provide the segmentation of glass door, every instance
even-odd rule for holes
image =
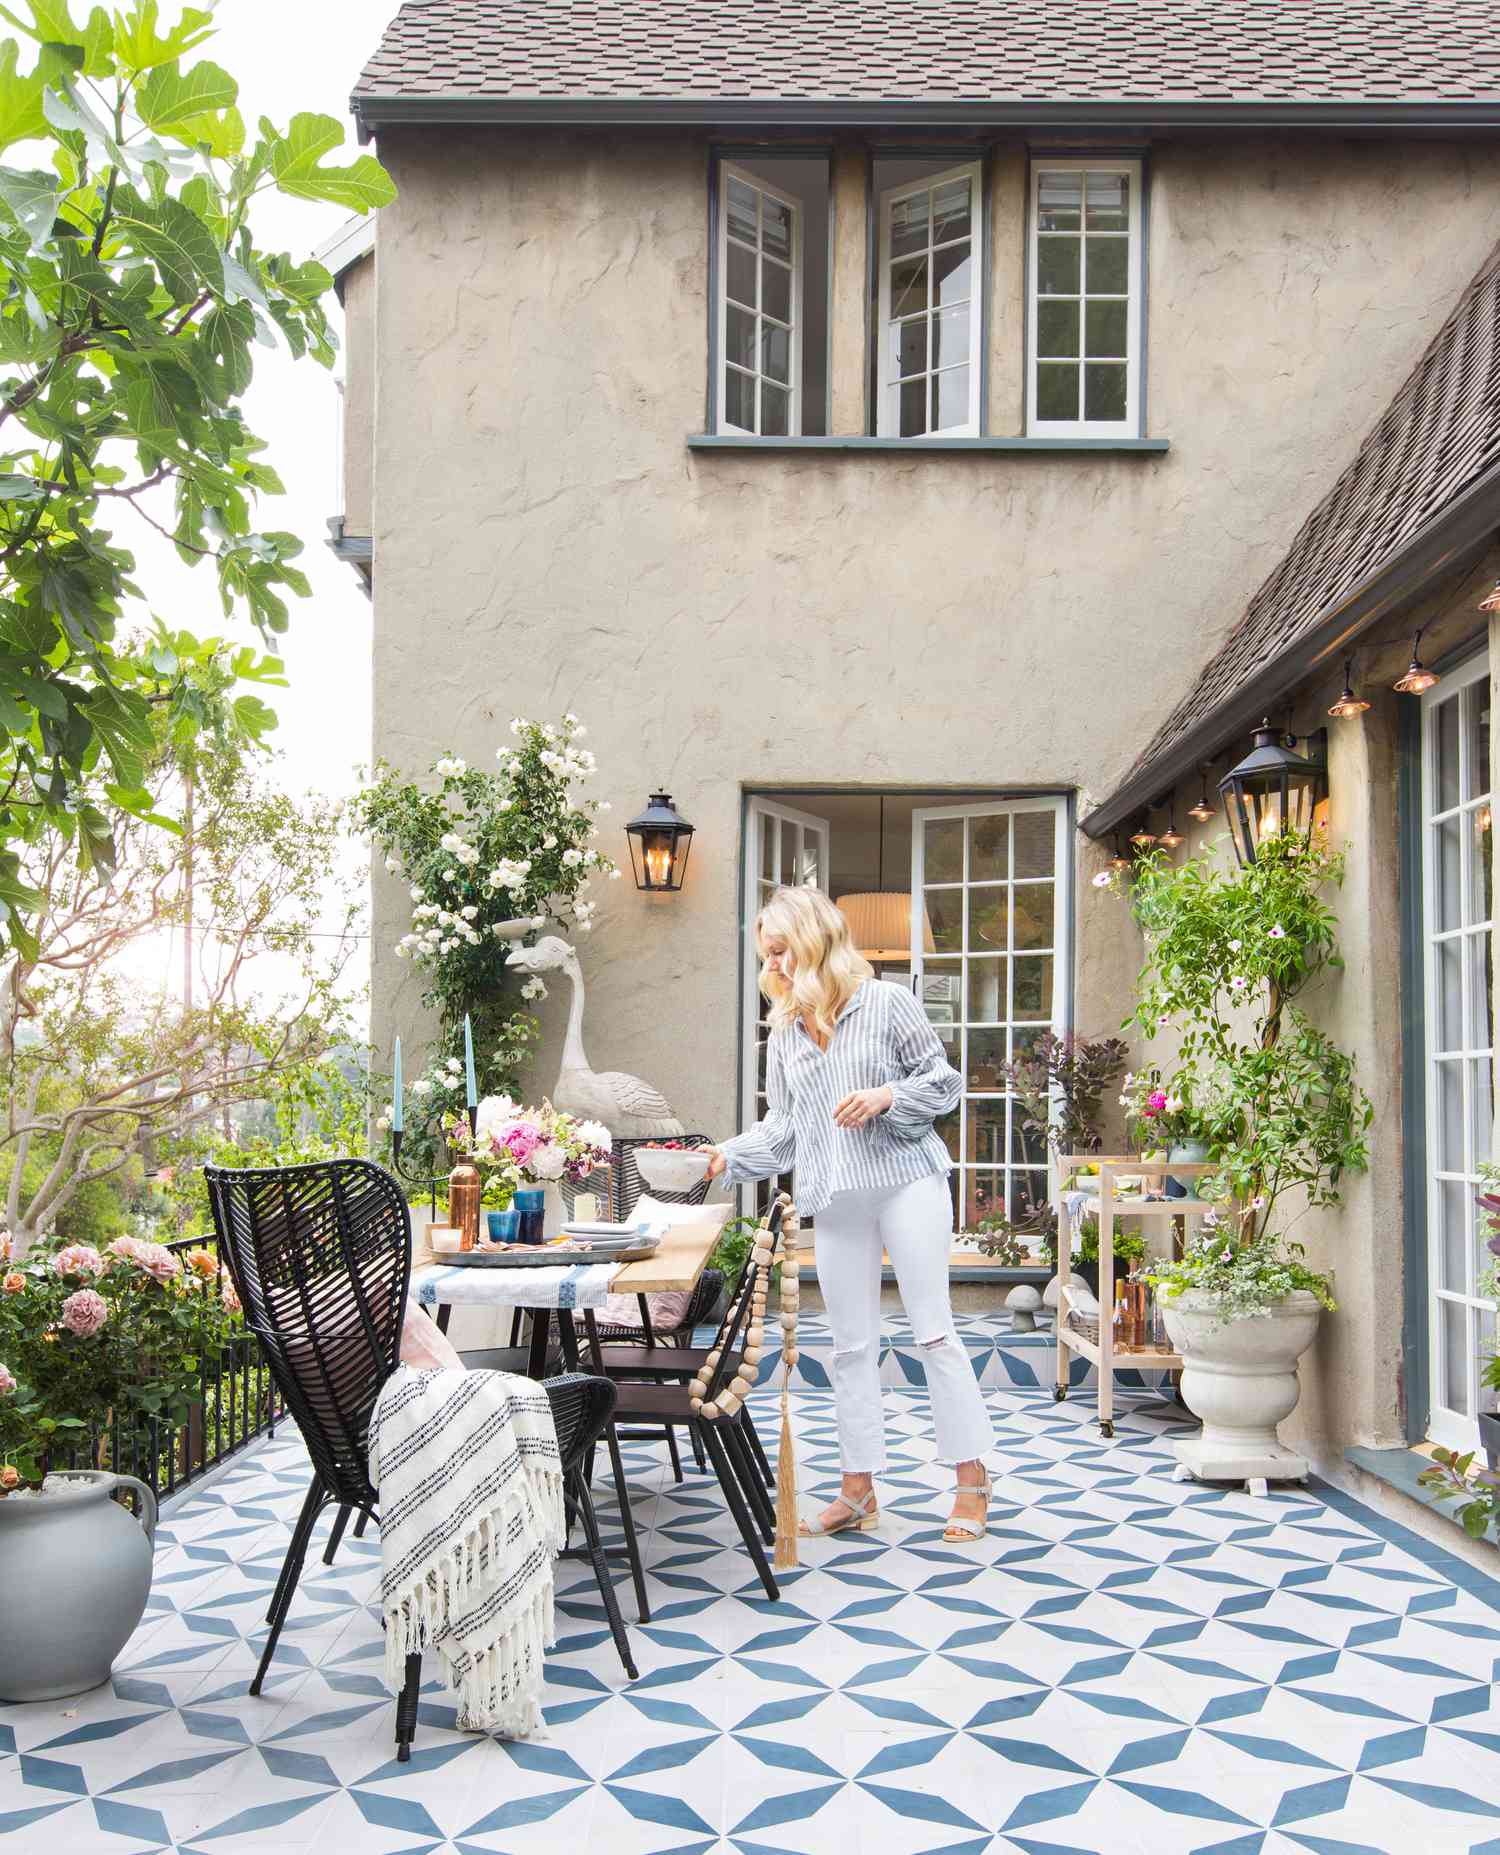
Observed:
[[[1068,847],[1065,803],[1060,799],[1031,799],[919,810],[913,814],[913,984],[964,1084],[959,1108],[936,1124],[955,1163],[954,1188],[960,1229],[998,1211],[1020,1216],[1026,1202],[1042,1202],[1049,1193],[1045,1143],[1024,1134],[1000,1067],[1050,1029],[1061,1031],[1069,1017],[1071,957],[1068,942]]]
[[[755,919],[776,887],[807,886],[827,891],[829,884],[830,828],[826,820],[765,798],[753,797],[748,801],[743,892],[742,955],[743,982],[742,1123],[747,1125],[765,1114],[766,1043],[769,1033],[766,1002],[759,989],[760,958],[755,942]]]
[[[1477,1445],[1478,1373],[1484,1357],[1495,1345],[1495,1303],[1479,1291],[1485,1261],[1475,1202],[1479,1167],[1493,1152],[1493,1093],[1492,828],[1490,786],[1490,677],[1488,655],[1479,656],[1422,697],[1423,819],[1423,935],[1426,972],[1427,1223],[1431,1382],[1430,1437],[1450,1448],[1467,1449]]]

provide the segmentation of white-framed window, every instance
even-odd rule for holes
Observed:
[[[1495,1303],[1480,1292],[1480,1274],[1486,1261],[1475,1202],[1479,1165],[1492,1156],[1494,1009],[1489,657],[1483,652],[1422,696],[1423,949],[1425,968],[1425,1063],[1430,1392],[1429,1434],[1434,1441],[1459,1450],[1476,1446],[1482,1360],[1496,1344]]]
[[[1137,436],[1141,426],[1141,368],[1143,277],[1143,166],[1139,160],[1038,160],[1032,164],[1030,184],[1028,294],[1027,430],[1034,436]]]
[[[757,436],[795,436],[801,433],[802,260],[803,210],[799,200],[744,169],[725,160],[719,164],[717,429]]]
[[[878,435],[892,437],[979,436],[984,273],[982,163],[975,162],[882,191],[879,197],[878,354]]]

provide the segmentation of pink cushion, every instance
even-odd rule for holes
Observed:
[[[658,1334],[670,1333],[680,1324],[687,1312],[693,1295],[685,1291],[664,1291],[646,1295],[653,1329]],[[641,1328],[640,1297],[633,1295],[610,1294],[600,1310],[600,1318],[605,1324]]]
[[[417,1370],[448,1369],[464,1370],[462,1358],[436,1323],[421,1306],[414,1295],[409,1294],[400,1347],[400,1362]]]

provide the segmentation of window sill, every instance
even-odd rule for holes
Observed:
[[[1432,1463],[1418,1450],[1398,1447],[1381,1449],[1354,1446],[1344,1449],[1345,1461],[1368,1474],[1388,1487],[1408,1497],[1449,1522],[1461,1532],[1463,1528],[1456,1511],[1458,1503],[1439,1501],[1434,1494],[1420,1485],[1419,1476]]]
[[[701,433],[689,435],[686,442],[690,451],[730,450],[740,452],[785,452],[1006,453],[1045,454],[1084,452],[1159,455],[1171,448],[1166,438],[1122,438],[1100,437],[1069,438],[1035,437],[897,438],[862,436],[769,437]]]

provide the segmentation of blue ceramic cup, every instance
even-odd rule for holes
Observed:
[[[492,1210],[487,1213],[488,1234],[492,1242],[512,1243],[517,1241],[520,1222],[520,1213],[515,1207],[502,1210]]]
[[[518,1239],[521,1243],[539,1245],[544,1242],[544,1216],[545,1192],[542,1187],[518,1189],[514,1195],[514,1207],[519,1216],[519,1232]]]

